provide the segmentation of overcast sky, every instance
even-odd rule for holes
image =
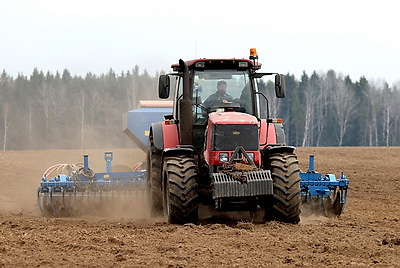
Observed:
[[[295,74],[299,78],[304,70],[310,75],[314,71],[325,72],[331,69],[344,75],[349,75],[354,82],[363,76],[372,81],[386,80],[389,84],[400,83],[400,35],[399,24],[400,2],[395,0],[366,1],[352,0],[281,0],[277,1],[259,0],[250,1],[216,0],[185,1],[181,0],[156,1],[100,0],[0,0],[0,69],[15,77],[19,72],[29,76],[35,67],[42,71],[61,72],[66,68],[73,74],[84,75],[89,72],[97,74],[105,73],[111,68],[118,72],[130,70],[136,65],[152,74],[159,70],[170,71],[170,63],[175,63],[181,58],[185,60],[201,57],[234,58],[247,58],[251,47],[256,47],[264,70]]]

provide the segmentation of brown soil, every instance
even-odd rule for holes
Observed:
[[[0,152],[1,169],[0,182],[0,266],[11,267],[56,267],[60,266],[107,267],[208,267],[325,266],[362,266],[399,267],[400,259],[400,148],[298,148],[301,170],[307,170],[309,154],[315,154],[316,170],[323,173],[328,172],[338,175],[343,170],[351,182],[347,206],[343,215],[338,219],[318,216],[302,217],[300,224],[293,225],[276,222],[257,224],[245,221],[206,222],[200,225],[168,225],[159,220],[150,220],[145,206],[140,201],[132,204],[130,211],[112,218],[91,217],[71,218],[44,218],[39,215],[36,205],[36,190],[45,169],[54,164],[67,162],[72,163],[81,162],[83,153],[90,155],[90,166],[96,171],[101,172],[105,170],[102,150],[78,151],[38,151]],[[144,154],[139,151],[118,148],[114,153],[114,165],[129,166],[144,159]]]

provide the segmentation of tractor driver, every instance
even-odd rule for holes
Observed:
[[[202,105],[206,108],[209,108],[214,106],[220,103],[224,103],[233,102],[233,97],[226,93],[227,89],[227,85],[226,81],[222,80],[220,80],[217,84],[217,92],[211,95],[204,101]]]

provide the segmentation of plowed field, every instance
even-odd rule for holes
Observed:
[[[89,154],[90,167],[101,173],[105,170],[103,150],[33,151],[0,152],[0,267],[7,267],[207,267],[233,267],[330,266],[334,267],[355,266],[400,267],[400,148],[392,148],[297,148],[301,170],[307,170],[309,154],[315,154],[316,170],[323,173],[328,172],[339,175],[342,170],[351,181],[347,205],[344,213],[339,219],[316,216],[302,217],[300,224],[294,225],[275,222],[256,224],[244,220],[206,221],[199,225],[168,225],[159,220],[149,219],[146,207],[140,200],[126,211],[108,218],[90,216],[78,218],[42,218],[36,206],[36,190],[44,170],[53,164],[82,162],[82,154]],[[133,166],[136,162],[144,160],[144,155],[140,150],[115,149],[113,163],[115,167]]]

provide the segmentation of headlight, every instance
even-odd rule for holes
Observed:
[[[228,153],[221,153],[220,152],[219,157],[220,162],[228,162]]]
[[[247,153],[247,154],[252,161],[254,162],[254,153]]]

